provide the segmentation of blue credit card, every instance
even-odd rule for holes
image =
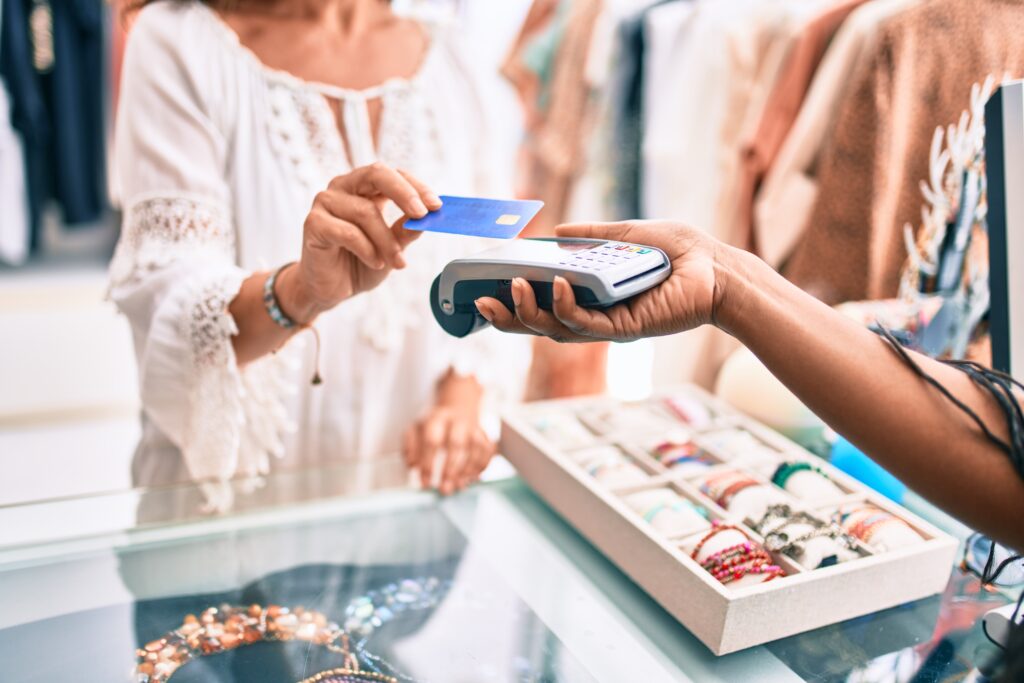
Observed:
[[[441,209],[430,213],[422,219],[410,219],[405,224],[405,228],[412,230],[437,232],[462,235],[504,239],[510,239],[517,236],[544,205],[543,201],[531,200],[506,200],[449,196],[440,196],[443,204]]]

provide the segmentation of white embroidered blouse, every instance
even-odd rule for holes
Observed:
[[[303,222],[315,195],[334,176],[377,160],[413,172],[441,194],[500,194],[488,164],[485,105],[472,70],[446,31],[432,29],[430,49],[414,78],[390,80],[370,90],[356,91],[305,81],[265,66],[204,3],[157,2],[140,11],[128,40],[117,119],[113,165],[114,192],[124,211],[122,234],[110,267],[110,296],[131,322],[139,368],[144,428],[134,467],[136,485],[155,485],[194,479],[219,481],[266,473],[272,468],[327,464],[342,458],[366,458],[398,452],[402,432],[430,406],[436,382],[449,367],[474,374],[488,389],[519,390],[529,357],[527,342],[488,331],[463,341],[447,337],[432,319],[427,298],[432,279],[449,260],[487,247],[483,241],[428,233],[409,247],[406,270],[393,273],[378,289],[345,302],[319,319],[324,385],[312,388],[313,345],[297,337],[281,352],[238,369],[229,336],[237,329],[226,307],[251,271],[273,268],[299,257]],[[221,509],[231,504],[229,486],[205,485],[209,505]],[[375,145],[366,102],[378,98],[383,103],[378,140]],[[349,143],[350,161],[330,104],[337,103]]]

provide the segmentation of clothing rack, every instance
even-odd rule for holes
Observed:
[[[108,3],[97,0],[74,2],[67,0],[1,0],[0,5],[0,161],[0,203],[4,208],[0,230],[0,263],[17,266],[44,248],[44,217],[54,210],[65,229],[96,225],[109,211],[106,182],[106,150],[112,110],[111,65],[116,62],[113,47],[114,17]]]
[[[935,233],[921,218],[935,197],[920,190],[921,182],[934,186],[938,162],[932,150],[937,128],[954,127],[973,108],[972,91],[988,79],[1024,76],[1024,54],[1016,46],[1024,28],[1024,6],[992,0],[965,3],[956,0],[537,0],[504,71],[520,93],[531,133],[523,147],[523,194],[548,201],[541,231],[563,221],[646,218],[678,221],[705,229],[724,241],[754,251],[796,283],[829,303],[896,297],[910,280],[921,293],[935,292],[936,283],[916,276],[909,258]],[[687,358],[678,374],[710,388],[733,343],[704,331],[657,343],[671,346],[664,358]],[[964,280],[984,264],[955,256]],[[952,191],[938,203],[958,209],[960,197]],[[954,145],[946,134],[938,149]]]

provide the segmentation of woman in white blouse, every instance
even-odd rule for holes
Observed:
[[[478,240],[430,233],[419,239],[395,222],[403,214],[418,216],[440,205],[433,188],[449,194],[500,194],[489,174],[485,103],[472,70],[447,32],[394,16],[385,0],[240,0],[228,3],[158,0],[138,10],[128,39],[115,135],[114,190],[124,210],[122,235],[111,265],[111,297],[132,322],[143,405],[143,436],[132,469],[139,486],[201,480],[208,505],[221,510],[232,503],[228,480],[269,471],[400,452],[429,485],[440,453],[447,453],[439,487],[449,493],[476,479],[495,451],[479,420],[484,387],[514,392],[528,362],[528,349],[489,331],[464,342],[448,338],[431,319],[427,297],[431,281],[447,261],[483,248]],[[291,340],[306,324],[314,324],[321,338],[320,386],[310,386],[317,354],[307,335]],[[273,274],[272,289],[282,315],[297,324],[289,329],[273,319],[263,291]]]

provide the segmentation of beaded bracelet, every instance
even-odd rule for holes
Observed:
[[[751,540],[749,536],[745,530],[735,525],[729,524],[724,524],[717,522],[713,522],[712,529],[704,536],[698,542],[691,553],[691,558],[696,561],[700,552],[706,543],[709,540],[718,534],[728,530],[733,530],[742,534],[747,541]]]
[[[906,522],[894,516],[889,517],[877,521],[865,528],[859,538],[866,543],[871,544],[873,538],[881,528],[895,524],[904,526],[910,528]]]
[[[375,672],[354,670],[343,668],[339,668],[321,672],[300,682],[301,683],[375,683],[379,682],[388,683],[398,683],[396,678]]]
[[[901,525],[910,528],[906,521],[888,512],[873,506],[867,506],[841,516],[841,524],[846,533],[863,541],[870,544],[872,539],[881,528],[895,524]]]
[[[856,523],[864,517],[869,516],[879,509],[872,505],[865,505],[860,507],[845,511],[837,510],[832,517],[833,521],[845,528]]]
[[[677,442],[667,441],[657,445],[652,449],[652,453],[663,466],[670,467],[688,462],[696,462],[709,464],[706,459],[701,453],[701,449],[694,442]]]
[[[847,527],[846,530],[850,535],[862,538],[867,531],[879,523],[892,520],[893,516],[886,512],[878,511],[876,512],[870,512],[857,520],[855,523]]]
[[[748,575],[767,574],[767,578],[763,579],[762,584],[785,575],[785,572],[780,565],[764,564],[757,564],[752,566],[737,569],[730,572],[725,572],[724,575],[714,575],[721,583],[726,584],[744,577]]]
[[[785,489],[785,485],[793,474],[800,471],[812,471],[827,479],[829,477],[818,467],[814,466],[806,462],[799,461],[795,462],[785,462],[779,465],[772,477],[772,483],[781,488]]]
[[[283,271],[296,263],[295,261],[284,264],[268,276],[264,283],[263,290],[263,300],[266,311],[273,321],[279,326],[286,329],[295,328],[298,324],[286,315],[280,307],[275,290],[275,286],[277,278]]]
[[[279,304],[276,294],[275,287],[278,276],[286,269],[297,263],[293,261],[283,265],[268,276],[263,285],[263,303],[268,314],[275,324],[284,329],[291,329],[296,328],[307,329],[312,332],[315,342],[315,356],[314,373],[310,383],[315,386],[322,384],[322,377],[320,373],[320,338],[318,330],[311,324],[301,324],[294,321],[285,314]]]
[[[763,556],[766,559],[770,559],[765,551],[752,542],[746,540],[746,542],[734,545],[714,553],[701,562],[701,566],[705,569],[709,570],[721,566],[732,566],[736,564],[744,558],[757,557]]]
[[[760,546],[752,541],[743,529],[732,525],[720,525],[716,526],[698,542],[691,554],[692,559],[696,560],[705,543],[719,533],[726,530],[735,530],[741,533],[747,540],[743,543],[735,545],[717,552],[700,563],[702,567],[723,584],[738,580],[747,575],[760,574],[767,574],[766,582],[785,575],[785,571],[779,566],[772,563],[771,556]]]
[[[735,482],[727,487],[716,500],[717,504],[724,509],[728,509],[730,504],[737,494],[746,489],[761,485],[761,483],[753,479],[747,479]]]
[[[704,482],[701,489],[721,507],[727,509],[733,498],[742,490],[755,486],[760,486],[761,482],[739,471],[729,471],[709,478]],[[720,486],[723,482],[727,483],[724,487]]]

